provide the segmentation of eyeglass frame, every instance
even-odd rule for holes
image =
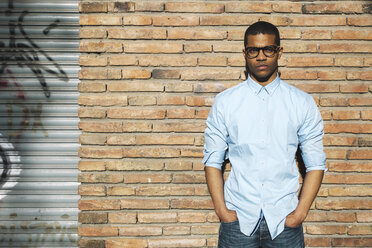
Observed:
[[[266,57],[270,58],[274,57],[277,52],[278,54],[278,52],[281,48],[280,46],[274,45],[269,45],[271,46],[259,47],[246,47],[244,51],[244,52],[247,56],[247,58],[252,59],[257,58],[260,53],[261,49],[263,53]],[[258,52],[256,56],[252,57],[248,56],[247,50],[250,48],[254,48],[258,49]],[[274,53],[272,55],[268,56],[266,55],[264,51],[265,51],[265,48],[270,48],[268,47],[274,48]]]

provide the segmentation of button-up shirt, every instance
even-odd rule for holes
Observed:
[[[296,208],[298,203],[299,173],[295,159],[295,154],[299,144],[307,172],[313,170],[326,170],[326,159],[323,149],[322,139],[324,133],[321,115],[312,96],[284,82],[278,76],[275,80],[263,87],[250,78],[239,84],[218,94],[215,99],[207,120],[207,127],[205,133],[205,142],[203,162],[206,166],[221,169],[223,161],[228,158],[231,164],[231,170],[229,176],[224,185],[224,197],[227,209],[236,210],[241,230],[245,235],[250,236],[259,220],[261,211],[265,217],[272,239],[273,239],[283,231],[286,216]]]

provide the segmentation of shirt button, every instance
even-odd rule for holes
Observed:
[[[264,162],[261,162],[261,165],[264,165]]]

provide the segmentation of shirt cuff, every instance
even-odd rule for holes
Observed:
[[[222,164],[225,159],[226,150],[218,151],[209,151],[205,149],[204,150],[204,156],[202,162],[203,164],[204,162],[205,166],[214,167],[220,169],[221,169],[222,165]]]

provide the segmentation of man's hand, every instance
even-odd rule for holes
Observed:
[[[219,213],[216,212],[218,216],[222,222],[233,222],[239,219],[237,217],[236,211],[232,210],[230,210],[226,208],[223,212]]]
[[[293,228],[298,227],[305,219],[307,215],[307,214],[300,213],[300,212],[295,210],[292,212],[286,217],[285,226]]]

